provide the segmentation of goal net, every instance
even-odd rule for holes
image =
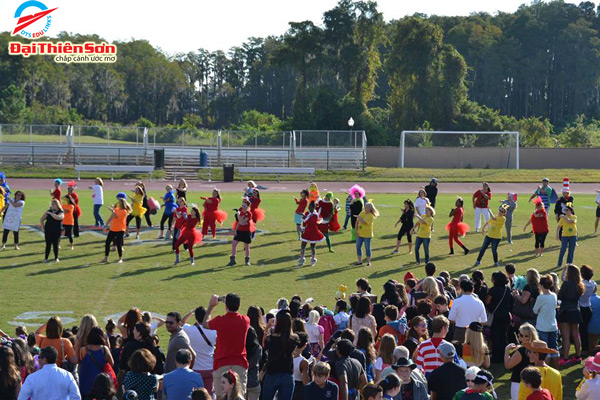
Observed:
[[[480,132],[472,131],[402,131],[400,142],[399,167],[416,168],[471,168],[494,169],[512,168],[519,169],[519,132],[484,131]]]

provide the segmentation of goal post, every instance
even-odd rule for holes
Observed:
[[[408,167],[441,168],[509,168],[520,169],[519,145],[519,131],[417,131],[405,130],[401,132],[398,166],[402,168]]]

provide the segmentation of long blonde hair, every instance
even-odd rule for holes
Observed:
[[[83,316],[80,324],[79,329],[77,333],[76,339],[80,346],[83,347],[87,346],[87,339],[90,332],[93,328],[98,326],[97,320],[92,314],[87,314]]]
[[[426,293],[430,298],[433,301],[436,297],[440,295],[439,289],[438,286],[437,281],[435,278],[431,277],[426,277],[423,281],[421,287],[422,291]]]
[[[375,207],[373,203],[370,202],[365,204],[365,211],[367,214],[370,213],[376,218],[379,216],[379,212],[378,211]]]
[[[532,324],[528,323],[524,323],[519,327],[519,331],[523,331],[529,337],[529,341],[532,342],[539,339],[537,330]]]
[[[489,351],[487,346],[484,340],[483,333],[474,331],[467,328],[464,343],[470,345],[471,354],[476,365],[479,366],[483,365],[486,355]]]
[[[117,206],[122,209],[127,210],[125,211],[131,212],[132,209],[130,204],[123,198],[119,198],[117,202]]]
[[[52,199],[51,204],[51,205],[54,204],[57,206],[58,210],[61,210],[59,211],[64,212],[64,210],[60,201],[61,200],[56,199]]]

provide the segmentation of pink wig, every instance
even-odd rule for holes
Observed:
[[[357,184],[355,184],[355,185],[351,187],[349,192],[352,197],[352,198],[356,198],[356,193],[358,193],[360,194],[360,198],[362,198],[365,196],[365,192],[364,188],[363,188]]]

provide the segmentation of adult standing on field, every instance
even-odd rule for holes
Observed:
[[[216,350],[214,355],[213,372],[213,389],[219,399],[224,393],[221,383],[221,376],[226,372],[230,370],[238,374],[244,395],[246,391],[247,372],[249,365],[247,358],[246,347],[246,339],[250,324],[248,316],[242,315],[238,312],[241,300],[237,294],[230,293],[224,298],[226,314],[221,316],[211,317],[212,310],[224,299],[214,294],[209,302],[202,326],[203,328],[217,331]]]
[[[0,250],[4,250],[10,230],[13,232],[15,250],[19,250],[18,243],[19,245],[19,230],[25,203],[25,194],[21,191],[16,191],[13,199],[9,198],[7,200],[6,210],[3,217],[3,228],[2,245]]]
[[[472,197],[473,205],[475,212],[475,223],[476,233],[479,232],[481,225],[481,218],[483,215],[484,223],[487,223],[490,217],[489,208],[489,201],[492,197],[492,193],[490,188],[487,182],[483,182],[482,189],[477,190]]]
[[[438,187],[437,189],[438,182],[436,178],[432,178],[429,184],[424,188],[426,193],[426,197],[429,199],[431,207],[435,209],[436,205],[436,199],[438,192]]]
[[[530,202],[537,197],[541,198],[546,210],[549,210],[550,204],[554,204],[557,199],[557,195],[553,188],[549,186],[549,178],[542,178],[542,185],[537,188],[531,196],[528,201]]]

